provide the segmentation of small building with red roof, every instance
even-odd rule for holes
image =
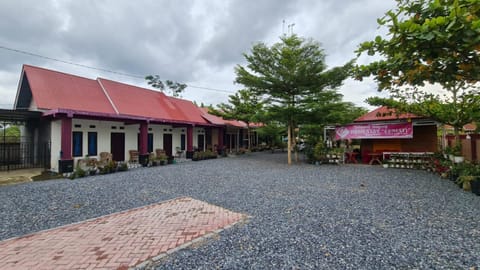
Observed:
[[[352,124],[336,128],[336,139],[361,139],[360,148],[362,159],[365,163],[370,161],[369,155],[373,153],[394,152],[436,152],[438,149],[437,122],[427,118],[409,113],[397,113],[394,109],[382,106],[363,115],[357,118]]]
[[[179,153],[186,153],[186,157],[190,158],[195,150],[205,150],[214,146],[222,149],[225,136],[235,128],[235,132],[247,128],[240,121],[226,120],[214,116],[187,100],[166,96],[164,93],[102,78],[90,79],[34,66],[23,65],[14,106],[15,111],[35,111],[43,113],[37,125],[26,129],[37,143],[50,143],[50,166],[52,171],[63,171],[63,164],[69,164],[71,170],[75,161],[86,156],[98,158],[101,152],[112,153],[112,159],[116,161],[129,161],[131,151],[137,151],[143,158],[157,149],[163,149],[169,157]]]

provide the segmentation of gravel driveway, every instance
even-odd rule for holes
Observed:
[[[249,221],[224,231],[218,237],[170,255],[157,269],[391,269],[404,268],[466,269],[480,265],[480,197],[460,190],[454,183],[427,172],[401,169],[384,169],[379,166],[357,165],[286,165],[286,154],[253,153],[244,156],[133,170],[121,173],[70,180],[55,180],[0,187],[0,240],[24,234],[181,196],[188,196],[250,215]]]

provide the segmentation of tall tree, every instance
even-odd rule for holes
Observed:
[[[159,75],[149,75],[144,78],[146,79],[148,84],[155,88],[159,89],[162,92],[166,92],[170,94],[174,97],[181,97],[181,93],[184,91],[187,86],[187,85],[182,83],[176,82],[169,80],[162,81]]]
[[[397,0],[397,9],[388,11],[384,17],[378,20],[379,26],[387,28],[389,33],[388,38],[377,36],[375,40],[362,43],[359,47],[358,54],[366,53],[370,55],[378,54],[383,59],[356,68],[356,77],[360,80],[364,77],[373,76],[379,87],[379,91],[386,90],[390,92],[390,99],[372,98],[368,100],[372,105],[388,105],[403,111],[419,114],[453,126],[456,136],[465,124],[475,120],[475,111],[479,110],[480,102],[477,84],[480,78],[480,0]],[[442,86],[446,94],[427,91],[425,86],[431,86],[436,84]]]
[[[250,53],[244,55],[248,63],[246,66],[237,65],[235,69],[236,75],[236,82],[244,85],[253,91],[255,95],[263,96],[270,111],[277,115],[279,121],[283,122],[287,126],[288,144],[287,148],[288,156],[288,164],[291,164],[292,136],[294,130],[300,120],[302,111],[301,106],[306,102],[306,98],[326,89],[332,89],[338,87],[348,75],[348,66],[327,70],[325,62],[325,55],[319,44],[312,40],[306,40],[295,35],[283,35],[279,42],[269,47],[265,43],[260,43],[253,46]]]
[[[251,142],[250,138],[251,130],[251,123],[258,121],[258,116],[262,109],[263,105],[255,95],[251,91],[247,89],[243,89],[234,94],[229,96],[229,100],[228,103],[222,103],[218,105],[216,109],[212,107],[209,108],[209,112],[213,114],[221,117],[228,120],[239,120],[245,122],[247,126],[248,145],[248,149],[251,149]]]

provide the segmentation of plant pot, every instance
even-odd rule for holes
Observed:
[[[464,191],[471,191],[471,181],[467,181],[463,182],[463,183],[462,187]]]
[[[475,195],[480,195],[480,178],[479,180],[477,176],[477,180],[471,181],[471,189],[472,193],[477,194]]]
[[[462,156],[454,156],[454,158],[453,162],[456,163],[462,163],[464,161],[464,157]]]
[[[388,164],[383,164],[383,168],[388,168]]]

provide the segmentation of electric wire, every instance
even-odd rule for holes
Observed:
[[[90,66],[73,62],[42,55],[35,53],[29,52],[24,50],[16,49],[0,45],[0,49],[27,55],[48,60],[53,61],[59,62],[84,68],[115,74],[123,76],[137,78],[141,79],[145,79],[145,77],[137,74],[133,74],[121,72],[116,71],[104,68]],[[209,87],[198,86],[192,85],[187,84],[187,87],[217,92],[230,94],[234,94],[234,92],[226,90]]]

